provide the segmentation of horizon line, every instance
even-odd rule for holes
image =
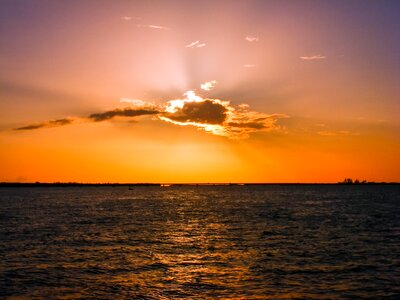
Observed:
[[[386,184],[399,185],[400,182],[390,181],[389,182],[383,181],[372,181],[356,182],[348,183],[340,181],[341,182],[195,182],[191,183],[169,182],[56,182],[38,182],[40,181],[32,182],[0,181],[0,187],[9,186],[79,186],[160,186],[164,187],[169,186],[234,186],[257,185],[361,185],[382,184]]]

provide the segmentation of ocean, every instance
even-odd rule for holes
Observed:
[[[400,185],[246,185],[242,186],[179,186],[91,187],[25,187],[0,189],[0,298],[11,299],[333,299],[400,299]]]

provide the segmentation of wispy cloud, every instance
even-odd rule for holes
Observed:
[[[140,20],[142,18],[138,17],[127,16],[123,16],[122,15],[121,20],[129,22],[128,21],[136,20]]]
[[[345,130],[338,130],[334,131],[320,131],[319,130],[318,135],[325,136],[352,136],[359,135],[359,133],[357,133]]]
[[[244,64],[243,67],[248,68],[252,68],[256,66],[253,64]]]
[[[122,103],[129,103],[134,106],[139,107],[145,107],[147,103],[147,102],[144,101],[140,99],[121,98],[120,101]]]
[[[217,83],[215,80],[211,80],[213,81],[206,82],[200,85],[201,89],[208,91],[209,91],[214,88]]]
[[[146,28],[160,30],[170,30],[170,28],[165,26],[153,25],[151,24],[147,25],[141,24],[139,24],[135,26],[138,26],[136,27],[142,28]]]
[[[63,118],[61,119],[51,120],[43,122],[35,123],[20,127],[14,129],[17,130],[32,130],[49,127],[58,127],[68,125],[73,123],[74,119],[72,118]]]
[[[108,121],[116,117],[122,117],[129,118],[128,122],[132,122],[131,118],[141,116],[155,116],[159,119],[167,122],[182,126],[193,126],[212,134],[235,139],[246,138],[252,133],[256,132],[265,131],[281,130],[283,128],[276,124],[278,119],[289,117],[284,114],[268,114],[252,111],[247,104],[242,104],[237,106],[231,105],[229,101],[225,101],[217,99],[207,99],[195,94],[193,91],[189,91],[184,94],[184,98],[180,99],[171,100],[161,104],[155,104],[137,99],[132,99],[122,98],[120,102],[130,103],[132,107],[120,108],[92,114],[84,118],[69,118],[47,121],[16,128],[16,130],[31,130],[49,127],[63,126],[71,124],[74,120],[79,119],[91,122],[99,122]]]
[[[118,116],[127,117],[135,117],[145,115],[154,115],[159,113],[160,112],[156,110],[140,109],[125,108],[123,109],[118,109],[107,111],[101,113],[97,113],[91,114],[88,118],[96,122],[98,122],[108,120]]]
[[[185,47],[190,48],[194,47],[199,43],[198,39],[197,41],[192,42],[186,45]]]
[[[100,122],[110,120],[116,117],[136,117],[146,115],[156,115],[160,113],[160,111],[153,109],[148,105],[142,108],[130,108],[116,109],[108,111],[97,113],[90,114],[88,117],[84,117],[66,118],[35,123],[13,129],[18,131],[27,130],[33,130],[52,127],[59,127],[63,126],[70,125],[77,120],[83,121]]]
[[[319,54],[314,54],[316,55],[306,56],[301,56],[300,59],[305,60],[317,60],[326,59],[326,56]]]
[[[259,41],[259,37],[255,36],[246,36],[245,39],[246,41],[251,42],[257,42]]]
[[[206,44],[204,43],[200,43],[200,41],[198,40],[193,42],[192,42],[186,45],[185,47],[190,48],[200,48],[206,46]]]
[[[96,113],[91,114],[87,117],[83,117],[67,118],[60,119],[34,123],[24,126],[13,129],[20,131],[25,130],[33,130],[52,127],[59,127],[73,124],[75,121],[79,121],[88,122],[86,121],[95,122],[100,122],[109,120],[119,116],[120,117],[136,117],[144,115],[155,115],[161,112],[156,110],[155,106],[148,103],[142,102],[146,104],[139,108],[134,108],[130,107],[121,109],[117,109]]]

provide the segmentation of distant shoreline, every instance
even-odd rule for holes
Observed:
[[[362,185],[400,185],[400,182],[377,182],[355,183],[341,183],[343,182],[335,183],[167,183],[169,184],[161,183],[87,183],[65,182],[46,183],[38,182],[32,183],[10,182],[0,182],[0,188],[14,187],[18,188],[21,187],[121,187],[153,187],[157,186],[161,187],[180,186],[245,186],[280,185],[290,186],[291,185],[340,185],[338,186],[347,185],[357,186]]]

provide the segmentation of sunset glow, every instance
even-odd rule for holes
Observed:
[[[398,116],[400,109],[400,67],[399,4],[393,1],[302,1],[69,1],[1,1],[0,10],[0,181],[43,182],[66,181],[93,182],[222,182],[337,182],[347,177],[378,181],[400,181],[400,124]]]

